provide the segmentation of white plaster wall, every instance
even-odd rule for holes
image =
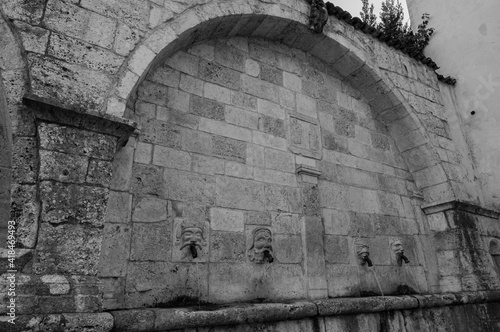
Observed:
[[[471,153],[474,170],[467,163],[466,158],[463,159],[464,168],[469,168],[469,176],[475,175],[478,184],[482,189],[483,199],[479,197],[485,206],[500,209],[500,137],[500,56],[500,19],[497,14],[500,9],[500,2],[496,0],[407,0],[411,19],[415,28],[421,20],[420,15],[427,12],[431,15],[430,26],[437,30],[425,52],[441,67],[437,72],[445,76],[451,76],[458,79],[454,92],[444,89],[444,99],[448,100],[447,113],[454,136],[454,140],[463,156]],[[458,138],[459,127],[465,133],[466,142]]]

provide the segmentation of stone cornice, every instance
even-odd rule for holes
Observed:
[[[463,211],[478,215],[485,216],[490,218],[497,219],[500,217],[500,212],[493,210],[481,207],[472,203],[457,201],[450,201],[446,202],[442,202],[433,204],[428,204],[421,207],[425,214],[429,215],[450,210],[456,210]]]
[[[80,129],[92,131],[117,137],[118,139],[118,146],[123,146],[134,132],[137,128],[137,124],[128,120],[107,114],[101,114],[97,112],[65,107],[52,100],[47,99],[31,94],[26,94],[23,99],[23,103],[33,111],[36,119],[53,123],[75,127]]]

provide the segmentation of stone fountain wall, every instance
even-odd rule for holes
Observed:
[[[119,240],[127,248],[119,258],[111,245],[108,256],[102,255],[103,282],[115,285],[120,280],[121,289],[112,288],[114,294],[124,295],[123,300],[115,299],[114,308],[166,305],[186,296],[213,303],[256,300],[275,301],[289,299],[350,296],[359,296],[361,291],[381,293],[367,267],[359,267],[354,240],[363,239],[368,245],[385,293],[395,292],[398,285],[407,284],[421,292],[428,293],[429,287],[425,271],[434,272],[425,259],[425,244],[428,239],[418,209],[419,200],[414,198],[415,184],[401,156],[385,126],[375,119],[369,105],[359,92],[341,80],[330,66],[305,52],[276,43],[254,38],[229,38],[203,42],[175,54],[149,75],[139,88],[134,112],[129,115],[143,127],[137,139],[130,185],[122,191],[111,192],[111,197],[132,203],[114,207],[120,218],[109,209],[111,221],[119,227],[130,227],[129,237]],[[182,220],[203,224],[206,243],[197,259],[182,256],[176,241]],[[249,257],[253,230],[258,227],[271,229],[274,263],[255,264]],[[408,266],[398,267],[390,243],[395,236],[401,238],[410,261]]]
[[[122,2],[114,7],[111,1],[53,1],[32,3],[10,0],[2,4],[2,12],[14,22],[1,22],[3,43],[9,46],[0,51],[0,68],[4,84],[10,122],[0,117],[0,123],[14,138],[6,141],[5,151],[13,150],[12,168],[11,217],[17,223],[16,262],[18,330],[91,327],[148,330],[252,323],[251,328],[323,330],[332,327],[418,326],[429,319],[438,326],[449,326],[460,315],[491,320],[485,331],[495,324],[499,284],[500,229],[497,212],[481,207],[480,188],[461,165],[469,154],[457,148],[452,138],[434,72],[332,16],[323,34],[312,34],[307,28],[308,2],[302,2],[242,0],[230,6],[224,1],[170,2]],[[325,299],[379,294],[394,295],[401,284],[423,294],[457,293],[440,297],[378,298],[334,301]],[[2,275],[2,314],[8,312],[7,272]],[[394,244],[401,243],[410,263],[399,266]],[[368,247],[375,272],[359,259],[358,250]],[[250,314],[228,306],[230,302],[250,302]],[[8,270],[8,250],[1,250],[2,273]],[[194,305],[198,314],[190,310],[157,307]],[[306,302],[292,306],[266,303],[301,300]],[[6,237],[6,220],[0,218],[2,237]],[[9,173],[10,163],[2,163],[2,173]],[[357,314],[337,319],[330,316]],[[208,303],[220,305],[203,310]]]

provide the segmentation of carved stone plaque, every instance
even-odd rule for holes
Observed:
[[[320,128],[317,120],[297,113],[293,113],[288,115],[288,129],[289,127],[288,139],[289,147],[292,152],[305,156],[317,159],[321,159],[322,155],[321,144]]]

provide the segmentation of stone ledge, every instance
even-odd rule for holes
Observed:
[[[58,103],[32,94],[26,94],[23,99],[23,103],[31,109],[37,119],[57,124],[72,126],[77,128],[114,136],[118,138],[118,146],[124,146],[129,138],[137,128],[137,124],[131,121],[108,114],[101,114],[95,111],[83,110],[77,107],[69,108]]]
[[[500,217],[500,212],[498,211],[487,209],[471,203],[458,201],[449,201],[435,204],[429,204],[422,206],[422,209],[426,215],[429,215],[450,210],[458,210],[468,212],[473,214],[485,216],[490,218],[497,219]]]
[[[45,321],[53,323],[54,328],[62,326],[74,328],[78,326],[94,327],[93,331],[163,331],[171,329],[181,329],[185,328],[272,322],[318,317],[373,313],[385,311],[431,308],[446,306],[496,302],[500,303],[500,291],[482,291],[478,292],[467,292],[427,295],[393,296],[358,298],[339,298],[319,300],[307,300],[288,303],[235,304],[204,306],[199,309],[195,308],[174,308],[166,309],[154,308],[119,310],[101,313],[72,313],[37,315],[16,315],[16,328],[12,331],[23,331],[34,323]],[[0,330],[6,326],[9,317],[6,315],[0,319]]]
[[[36,315],[15,315],[14,325],[7,321],[12,318],[7,315],[2,315],[0,318],[0,331],[7,331],[15,332],[28,331],[83,331],[108,332],[112,330],[114,320],[111,314],[105,312],[103,313],[68,313],[58,314]]]
[[[171,329],[179,329],[206,326],[231,325],[254,323],[273,322],[287,320],[295,320],[320,316],[333,316],[380,312],[385,311],[440,307],[445,306],[492,302],[500,302],[500,291],[493,291],[489,292],[466,292],[450,294],[421,295],[409,296],[393,296],[358,298],[341,298],[318,300],[308,300],[286,304],[272,303],[255,304],[223,305],[219,307],[203,307],[199,310],[192,308],[156,309],[158,308],[111,311],[115,321],[115,329],[122,331],[161,331]]]

